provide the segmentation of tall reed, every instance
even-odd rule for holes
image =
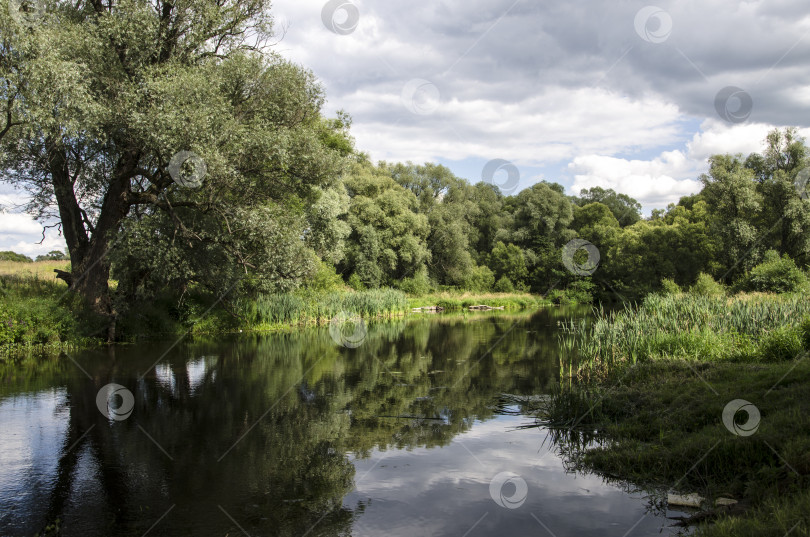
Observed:
[[[595,372],[606,373],[618,366],[629,364],[659,356],[694,357],[711,360],[747,352],[762,338],[779,328],[796,326],[805,317],[810,315],[810,301],[798,296],[754,295],[730,298],[686,295],[650,295],[638,306],[628,306],[616,311],[595,310],[595,319],[590,321],[569,322],[563,326],[559,336],[562,350],[561,369],[571,368],[577,376],[588,376]]]
[[[407,300],[401,291],[390,289],[376,289],[374,290],[342,293],[312,294],[265,294],[249,300],[243,299],[237,305],[242,316],[251,324],[283,325],[312,323],[330,319],[342,311],[367,317],[405,312],[407,305]]]

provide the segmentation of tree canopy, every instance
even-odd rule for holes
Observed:
[[[375,163],[353,146],[350,115],[342,111],[330,119],[323,114],[324,92],[313,73],[276,55],[269,46],[272,23],[267,0],[174,3],[156,0],[56,3],[33,25],[22,25],[0,8],[0,169],[3,180],[29,193],[28,212],[44,222],[56,222],[67,244],[71,270],[58,275],[113,324],[119,313],[164,293],[180,304],[192,290],[232,306],[235,299],[340,284],[360,289],[390,286],[406,289],[455,288],[483,291],[514,288],[543,293],[567,287],[591,290],[601,297],[635,297],[660,288],[662,279],[689,286],[702,272],[728,285],[745,278],[771,248],[801,268],[810,263],[810,202],[796,184],[808,163],[808,147],[793,128],[771,131],[760,154],[711,156],[700,191],[644,219],[640,203],[627,194],[594,186],[569,197],[561,184],[543,181],[507,197],[492,184],[468,182],[437,163]],[[600,254],[598,270],[586,277],[567,270],[561,258],[565,245],[590,243]],[[114,292],[107,285],[111,277],[119,282]]]

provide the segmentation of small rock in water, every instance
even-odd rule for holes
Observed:
[[[738,501],[733,499],[727,498],[718,498],[715,503],[716,506],[728,506],[733,505],[738,503]]]
[[[695,493],[684,495],[680,495],[669,493],[667,499],[669,505],[673,505],[691,507],[699,507],[704,500],[705,499]]]

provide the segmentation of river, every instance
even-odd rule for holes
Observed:
[[[114,346],[0,366],[0,535],[129,536],[470,536],[654,536],[675,534],[653,496],[571,468],[543,427],[531,427],[534,418],[512,397],[546,394],[559,379],[557,321],[583,314],[583,310],[551,308],[528,314],[418,315],[330,332],[328,327],[265,335],[249,334]]]

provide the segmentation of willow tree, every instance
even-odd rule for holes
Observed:
[[[119,239],[123,223],[134,215],[163,214],[172,221],[175,240],[213,242],[228,236],[235,220],[271,207],[302,207],[318,187],[328,186],[342,164],[342,155],[329,141],[335,133],[321,115],[323,92],[310,73],[269,53],[272,26],[268,0],[83,0],[48,4],[43,17],[16,21],[3,2],[0,13],[3,35],[0,63],[7,86],[0,94],[8,119],[2,141],[3,179],[31,193],[30,212],[43,221],[55,218],[68,246],[72,270],[59,275],[101,313],[116,316],[107,283],[110,270],[108,253]],[[252,259],[237,239],[227,243],[228,258],[247,273],[263,270],[259,259]],[[188,221],[205,217],[208,234],[196,233]],[[258,227],[248,234],[260,237],[262,218],[253,218]]]

